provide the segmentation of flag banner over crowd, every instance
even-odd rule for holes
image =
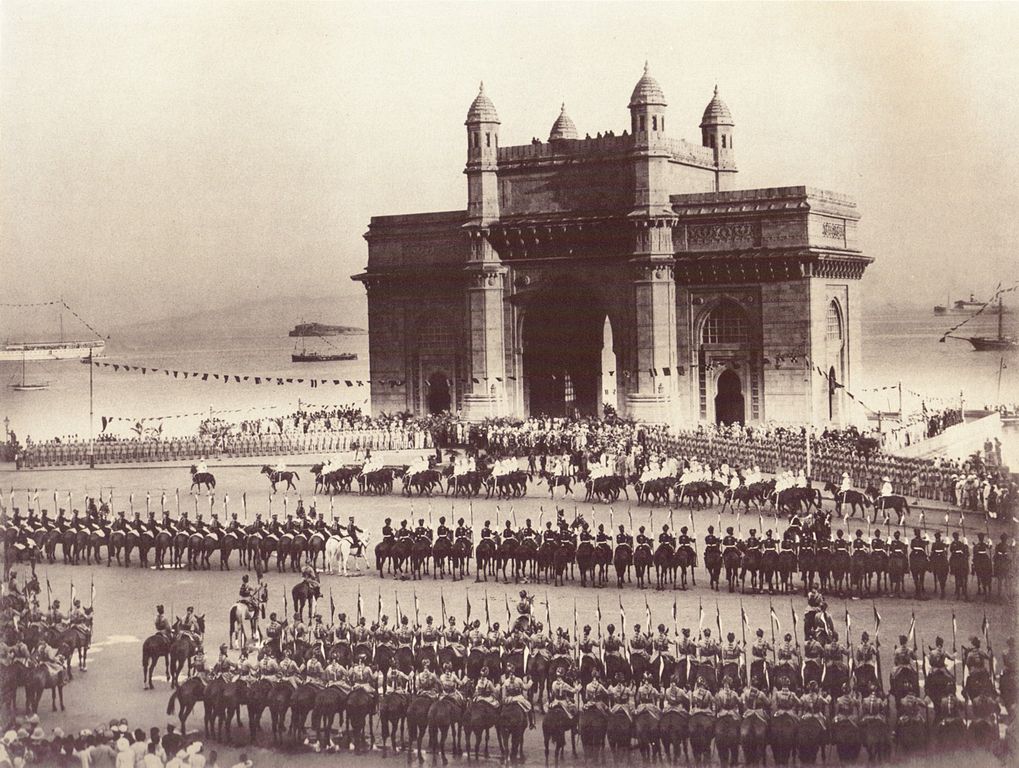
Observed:
[[[84,359],[83,364],[91,364],[98,368],[111,369],[115,372],[141,373],[143,375],[160,375],[177,380],[200,380],[204,382],[212,381],[225,383],[265,385],[308,385],[314,388],[326,385],[352,387],[363,387],[370,384],[372,380],[328,379],[283,377],[271,375],[254,375],[185,371],[92,360]],[[376,383],[394,387],[403,385],[404,381],[393,379],[378,379]]]

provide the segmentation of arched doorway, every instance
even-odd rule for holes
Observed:
[[[717,380],[717,393],[714,400],[715,408],[715,422],[721,424],[744,423],[745,415],[745,405],[740,378],[733,370],[724,370]]]
[[[451,395],[448,376],[441,372],[436,372],[431,375],[427,381],[428,385],[428,390],[426,400],[429,413],[434,414],[450,410],[451,406]]]
[[[528,411],[532,415],[543,414],[553,416],[572,415],[575,411],[585,415],[597,415],[604,397],[602,361],[607,312],[588,294],[580,294],[574,289],[559,287],[554,291],[543,292],[530,298],[524,309],[521,333],[523,356],[523,370]]]

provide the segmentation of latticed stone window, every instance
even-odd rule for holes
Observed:
[[[701,344],[742,344],[748,340],[748,331],[746,317],[741,308],[731,302],[724,302],[712,310],[704,324],[701,335]]]
[[[570,375],[567,371],[564,375],[564,401],[567,408],[573,407],[575,405],[576,399],[573,382]]]
[[[843,337],[843,327],[841,313],[840,309],[836,301],[831,301],[828,307],[826,318],[826,339],[829,341],[842,341]]]

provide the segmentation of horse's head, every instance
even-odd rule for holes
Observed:
[[[865,494],[875,500],[879,497],[880,493],[878,489],[874,486],[869,483],[865,490]]]
[[[320,475],[324,467],[324,463],[318,463],[312,465],[310,469],[313,475],[317,477]]]
[[[577,514],[574,519],[570,526],[571,529],[575,530],[583,526],[586,522],[584,516],[581,514]]]
[[[268,475],[269,473],[270,475],[272,471],[268,465],[263,465],[260,470],[260,473]]]
[[[205,613],[196,616],[199,633],[204,636],[205,630]]]
[[[193,464],[191,464],[189,469],[190,473],[193,477],[197,472],[197,466]]]

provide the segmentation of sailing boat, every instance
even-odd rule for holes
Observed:
[[[23,352],[22,359],[22,375],[20,383],[15,383],[9,384],[9,387],[15,391],[28,392],[33,391],[46,390],[50,386],[48,381],[30,382],[26,380],[26,356]]]
[[[1016,349],[1017,345],[1015,338],[1003,335],[1003,320],[1004,310],[1001,296],[999,293],[997,312],[997,337],[980,336],[976,337],[964,337],[947,334],[941,338],[954,338],[969,341],[973,347],[975,351],[1006,351]]]

